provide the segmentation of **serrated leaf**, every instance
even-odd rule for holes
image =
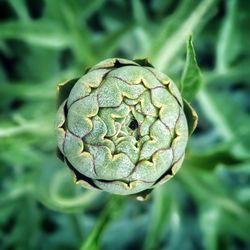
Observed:
[[[181,91],[183,96],[186,100],[191,101],[193,100],[200,87],[202,82],[202,78],[201,73],[196,60],[196,57],[192,41],[192,36],[189,36],[187,43],[187,52],[185,68],[184,69],[181,80]]]

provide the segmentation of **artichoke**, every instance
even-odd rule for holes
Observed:
[[[56,123],[57,144],[60,157],[73,172],[77,183],[87,188],[101,190],[120,195],[129,195],[133,194],[140,195],[145,194],[154,188],[170,179],[180,168],[184,158],[188,137],[193,131],[197,123],[197,115],[190,105],[183,99],[177,87],[171,79],[163,73],[156,71],[152,65],[145,59],[131,61],[118,58],[113,58],[102,61],[88,70],[82,77],[68,81],[58,85],[60,107],[57,112]]]

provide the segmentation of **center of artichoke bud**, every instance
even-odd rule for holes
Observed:
[[[139,125],[136,119],[134,118],[132,118],[128,125],[129,128],[131,132],[130,132],[132,136],[136,139],[137,143],[138,143],[140,138],[139,133],[139,128],[138,130]]]
[[[129,125],[129,128],[132,130],[136,130],[138,127],[138,122],[136,120],[132,120]]]
[[[126,116],[126,117],[120,119],[116,119],[116,121],[119,125],[117,127],[117,132],[115,136],[111,138],[115,141],[117,138],[119,141],[122,136],[124,139],[127,138],[126,140],[131,140],[133,136],[134,140],[135,139],[134,143],[138,144],[140,139],[139,123],[136,118],[133,114],[133,112],[129,112]],[[135,142],[137,141],[137,143]]]

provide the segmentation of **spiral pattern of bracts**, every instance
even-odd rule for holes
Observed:
[[[187,122],[183,108],[183,102],[180,94],[176,86],[165,74],[158,72],[151,66],[142,66],[136,62],[122,59],[107,59],[91,68],[85,75],[75,81],[68,97],[61,105],[57,114],[56,125],[58,146],[66,162],[75,175],[77,182],[86,187],[95,188],[122,195],[134,194],[152,188],[156,185],[163,183],[176,173],[182,163],[188,138],[188,129]]]

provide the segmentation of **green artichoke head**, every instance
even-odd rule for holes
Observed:
[[[57,113],[56,124],[57,143],[61,157],[73,172],[76,182],[87,188],[102,190],[112,193],[122,195],[140,194],[148,191],[170,179],[179,169],[183,161],[188,138],[197,124],[197,115],[188,103],[183,100],[178,89],[172,80],[164,74],[155,70],[147,60],[137,60],[133,61],[122,59],[114,58],[105,60],[92,67],[81,77],[58,85],[60,106]]]

